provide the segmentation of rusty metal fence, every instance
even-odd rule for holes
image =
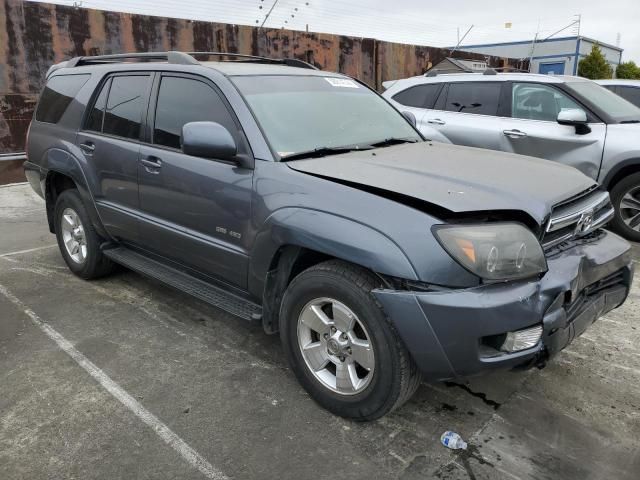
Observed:
[[[366,38],[275,29],[261,29],[254,27],[121,13],[17,0],[0,0],[0,153],[15,152],[24,150],[26,133],[47,69],[54,63],[76,56],[128,52],[180,50],[185,51],[223,51],[277,57],[291,57],[305,60],[325,70],[338,71],[357,78],[378,89],[383,81],[420,74],[447,56],[449,51],[439,48],[392,43]],[[516,65],[516,60],[488,57],[488,63],[492,66]],[[455,56],[485,60],[486,56],[465,52],[456,52]]]

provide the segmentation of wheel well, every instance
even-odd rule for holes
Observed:
[[[622,167],[619,171],[618,171],[607,181],[606,186],[607,190],[611,191],[615,185],[626,177],[635,173],[640,172],[640,161],[636,163]]]
[[[270,265],[266,280],[263,297],[263,327],[267,333],[276,333],[278,329],[278,318],[283,295],[290,282],[299,274],[308,268],[330,259],[334,257],[309,249],[293,245],[285,245],[280,247],[272,259]]]
[[[54,211],[57,199],[62,192],[69,189],[73,189],[77,188],[76,184],[69,176],[56,172],[50,172],[47,177],[45,187],[45,194],[47,217],[49,225],[49,229],[51,233],[55,233]]]
[[[330,256],[313,250],[301,248],[292,265],[287,280],[287,285],[299,274],[305,270],[313,266],[334,258]]]

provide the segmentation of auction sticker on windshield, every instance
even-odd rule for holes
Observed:
[[[326,81],[330,83],[332,86],[337,87],[354,88],[358,88],[358,87],[357,83],[353,81],[348,79],[336,78],[330,78],[324,77]]]

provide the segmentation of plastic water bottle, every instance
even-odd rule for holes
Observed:
[[[467,449],[467,443],[463,441],[461,437],[457,433],[450,431],[445,431],[441,437],[441,443],[446,447],[454,450],[461,449]]]

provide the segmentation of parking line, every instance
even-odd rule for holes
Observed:
[[[159,437],[179,454],[192,466],[196,468],[208,478],[214,480],[229,480],[226,475],[214,467],[168,427],[163,422],[150,412],[79,351],[65,338],[42,319],[4,286],[0,283],[0,293],[25,313],[32,321],[36,325],[82,368],[86,371],[114,397],[124,405],[144,423],[153,429]]]
[[[42,250],[51,248],[56,247],[59,245],[57,244],[54,244],[50,245],[39,247],[23,250],[0,254],[0,257],[7,257],[20,254],[29,253]]]

